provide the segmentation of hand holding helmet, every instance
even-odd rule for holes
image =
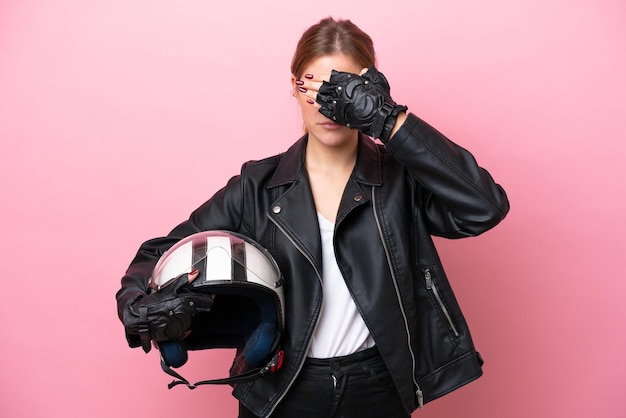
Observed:
[[[129,334],[139,335],[145,352],[151,351],[150,340],[163,341],[180,339],[190,327],[194,316],[199,313],[210,311],[213,301],[210,295],[199,294],[193,292],[190,284],[198,275],[198,271],[187,274],[183,274],[173,279],[161,286],[153,292],[130,303],[124,308],[123,317],[124,326]]]
[[[387,143],[399,113],[407,110],[406,106],[395,104],[390,95],[390,87],[385,77],[372,65],[361,75],[333,70],[329,80],[323,82],[317,94],[316,100],[320,105],[320,113],[336,122],[358,130],[375,138],[379,138],[383,143]]]
[[[190,235],[180,240],[164,253],[153,268],[149,287],[156,291],[129,305],[123,312],[124,324],[136,334],[142,335],[149,348],[151,339],[157,341],[163,371],[177,379],[167,386],[171,388],[182,383],[191,389],[204,384],[233,384],[252,380],[278,370],[284,358],[280,343],[285,321],[283,279],[278,266],[268,251],[251,239],[238,233],[218,230],[207,230]],[[227,378],[206,380],[193,384],[173,370],[187,363],[189,350],[203,350],[212,348],[236,348],[236,356]],[[189,274],[180,274],[192,270]]]

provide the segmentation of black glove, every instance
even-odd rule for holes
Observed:
[[[390,98],[390,87],[385,77],[372,65],[362,76],[355,74],[332,70],[330,81],[324,81],[318,92],[316,100],[320,105],[320,113],[338,123],[358,130],[370,136],[380,139],[383,143],[387,143],[396,120],[399,113],[407,110],[406,106],[398,105]]]
[[[194,316],[199,313],[210,311],[213,301],[210,295],[194,293],[186,273],[161,286],[159,290],[144,296],[131,302],[124,307],[123,314],[123,321],[127,334],[139,335],[145,352],[150,352],[150,340],[161,341],[176,340],[181,338],[190,327]]]

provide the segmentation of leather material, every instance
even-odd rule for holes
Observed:
[[[316,100],[320,105],[320,113],[338,123],[359,130],[367,135],[380,139],[383,143],[387,143],[398,114],[407,110],[406,106],[397,105],[390,96],[390,85],[384,76],[373,65],[361,76],[354,74],[332,70],[330,81],[324,81],[319,90]]]
[[[508,212],[509,205],[505,192],[466,150],[451,141],[412,113],[385,147],[360,135],[356,166],[346,186],[336,220],[335,251],[340,270],[388,368],[404,405],[408,412],[479,377],[482,369],[468,328],[439,258],[431,235],[458,238],[479,235],[498,224]],[[244,164],[240,173],[167,236],[144,243],[122,279],[122,287],[117,295],[119,305],[145,291],[147,280],[158,257],[181,238],[201,230],[227,229],[249,236],[269,251],[279,265],[285,280],[286,331],[281,342],[285,355],[281,370],[251,382],[236,385],[233,394],[250,410],[262,417],[269,415],[292,384],[303,364],[322,304],[322,255],[316,211],[303,161],[307,140],[305,135],[283,154]],[[128,336],[131,347],[140,345],[139,339],[133,335]]]
[[[122,317],[127,333],[131,335],[141,336],[143,351],[150,352],[150,340],[159,341],[179,340],[190,327],[196,314],[210,311],[213,301],[209,295],[193,293],[186,273],[166,283],[157,291],[138,298],[124,306]]]

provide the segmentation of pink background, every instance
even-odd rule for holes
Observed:
[[[242,162],[282,151],[300,136],[300,115],[289,86],[289,63],[297,40],[307,26],[328,15],[350,18],[374,38],[379,55],[379,67],[391,81],[393,97],[471,151],[506,189],[513,205],[510,215],[498,228],[474,240],[436,241],[485,362],[485,377],[413,414],[428,418],[624,417],[626,296],[624,277],[626,210],[625,164],[626,150],[626,4],[623,0],[415,1],[381,10],[381,1],[249,2],[166,1],[4,0],[0,2],[0,251],[3,269],[0,296],[0,417],[158,417],[185,416],[235,417],[236,404],[227,387],[166,390],[170,378],[160,371],[157,354],[128,349],[116,313],[114,297],[121,276],[142,240],[165,233],[237,172]],[[225,375],[231,352],[195,353],[184,371],[192,380]]]

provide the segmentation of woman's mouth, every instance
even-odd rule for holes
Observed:
[[[334,130],[343,128],[345,126],[332,122],[328,121],[330,122],[323,122],[318,125],[322,126],[325,129]]]

